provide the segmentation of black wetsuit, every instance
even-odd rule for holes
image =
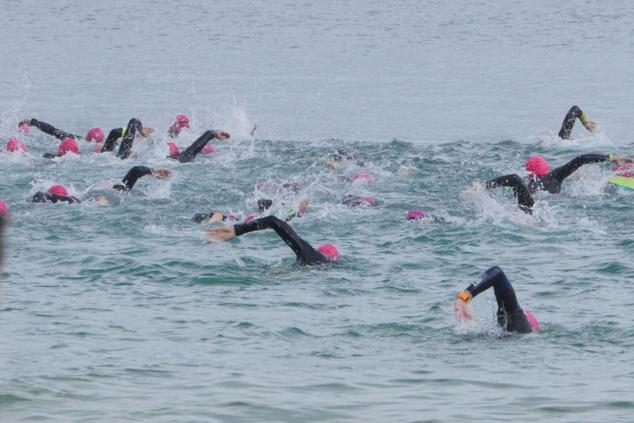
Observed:
[[[34,118],[31,118],[29,126],[35,126],[43,132],[52,136],[62,141],[65,138],[81,139],[81,137],[64,131],[56,128],[49,124],[45,122],[40,121]]]
[[[364,206],[373,205],[373,203],[362,197],[351,195],[346,195],[341,201],[341,203],[347,206],[352,207]]]
[[[38,203],[43,203],[50,202],[54,203],[61,202],[68,202],[69,204],[82,202],[77,198],[73,196],[63,196],[46,192],[38,191],[34,195],[31,202]]]
[[[534,176],[529,179],[528,185],[525,185],[522,179],[519,175],[515,174],[504,175],[487,181],[486,186],[487,189],[503,186],[512,187],[515,196],[518,200],[519,207],[526,212],[530,213],[534,202],[531,194],[539,190],[545,190],[552,194],[556,194],[560,192],[563,181],[583,165],[587,164],[607,161],[610,155],[592,154],[584,154],[555,169],[543,176]]]
[[[505,330],[510,332],[527,333],[533,332],[532,328],[518,302],[513,288],[511,284],[500,267],[494,266],[484,272],[478,285],[472,284],[465,289],[474,297],[486,290],[493,287],[498,306],[497,315],[498,324]]]
[[[109,133],[101,149],[101,153],[114,151],[116,147],[116,143],[126,132],[126,128],[113,128]]]
[[[575,122],[577,118],[581,119],[585,119],[584,113],[578,106],[574,105],[568,112],[565,117],[558,135],[561,138],[565,140],[569,140],[571,136],[571,132],[574,126]]]
[[[256,219],[248,223],[234,225],[236,236],[240,236],[250,232],[267,229],[273,229],[295,253],[298,261],[303,265],[315,265],[333,262],[316,250],[309,244],[296,234],[296,232],[285,222],[274,216],[268,216],[262,218]]]
[[[175,157],[179,162],[183,163],[188,162],[192,162],[198,154],[202,151],[209,141],[215,138],[218,138],[218,133],[214,130],[208,130],[204,133],[196,140],[186,149],[177,156]]]
[[[131,154],[133,143],[137,132],[141,132],[143,127],[141,122],[137,119],[133,118],[129,122],[122,137],[122,139],[117,155],[120,159],[127,159]]]
[[[122,180],[123,184],[114,184],[113,189],[120,191],[128,191],[132,189],[136,183],[138,179],[144,176],[153,174],[153,169],[143,166],[135,166],[129,170]]]

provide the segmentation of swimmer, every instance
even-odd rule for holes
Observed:
[[[207,130],[185,150],[182,153],[174,143],[169,143],[168,146],[170,150],[169,158],[175,159],[182,163],[192,162],[199,153],[206,147],[207,143],[213,139],[225,140],[230,138],[231,135],[227,132],[223,130]]]
[[[296,233],[288,224],[274,216],[269,216],[257,219],[248,223],[235,225],[231,226],[211,229],[207,231],[207,237],[223,241],[227,241],[250,232],[268,229],[273,229],[295,253],[298,262],[303,265],[313,265],[336,262],[340,256],[336,247],[332,244],[322,244],[316,250],[300,237]]]
[[[593,132],[596,127],[596,123],[590,120],[584,112],[575,104],[568,112],[565,117],[558,135],[561,138],[568,141],[571,137],[571,132],[575,123],[576,119],[578,118],[582,124],[589,132]]]
[[[518,200],[518,205],[520,209],[527,213],[531,214],[534,201],[531,194],[541,190],[547,191],[552,194],[557,194],[561,191],[561,186],[564,180],[582,166],[586,164],[609,161],[617,165],[621,165],[625,163],[631,163],[632,159],[623,156],[612,154],[605,155],[597,154],[585,154],[579,156],[565,164],[550,171],[548,162],[542,156],[532,156],[526,162],[525,167],[529,174],[528,186],[525,184],[520,176],[516,174],[511,174],[498,177],[490,180],[486,182],[485,187],[489,189],[502,186],[513,188],[514,195]]]
[[[18,152],[22,153],[27,152],[27,148],[25,143],[20,140],[16,138],[10,138],[7,142],[6,151],[11,153]]]
[[[208,214],[202,213],[198,213],[193,216],[192,220],[197,223],[207,223],[230,220],[239,220],[239,217],[233,213],[224,214],[217,212],[211,212]],[[288,222],[297,217],[303,217],[306,213],[309,203],[309,199],[306,198],[301,201],[297,211],[293,211],[286,217],[285,222]],[[259,199],[257,203],[259,212],[262,213],[270,209],[273,205],[273,201],[269,199]],[[249,215],[244,218],[244,223],[248,223],[258,217],[255,215]]]
[[[59,184],[54,184],[46,192],[38,191],[33,195],[32,202],[37,203],[44,203],[49,202],[53,203],[62,202],[66,202],[70,204],[77,203],[82,203],[77,197],[69,195],[67,188],[63,185]]]
[[[182,114],[178,114],[172,124],[168,130],[168,138],[176,138],[184,128],[190,129],[190,123],[189,119],[186,115]]]
[[[427,220],[432,221],[435,223],[447,223],[444,218],[432,215],[426,212],[416,209],[407,212],[406,217],[407,220]]]
[[[42,156],[45,158],[50,159],[61,157],[69,153],[80,154],[80,151],[76,141],[74,138],[64,138],[58,146],[58,153],[46,153]]]
[[[458,293],[457,297],[454,303],[454,308],[458,321],[472,320],[472,314],[468,304],[473,298],[489,288],[493,287],[498,307],[497,314],[498,323],[505,331],[512,332],[523,333],[539,332],[539,324],[536,318],[528,311],[522,309],[519,305],[513,288],[511,284],[500,267],[494,266],[485,271],[481,276],[480,282],[470,285],[464,290]]]
[[[362,196],[346,195],[341,201],[341,203],[349,207],[372,206],[376,205],[376,201],[374,197],[370,196]]]
[[[345,163],[354,161],[356,165],[362,167],[364,166],[364,161],[358,160],[356,154],[345,149],[337,149],[336,152],[331,155],[329,160],[327,160],[326,165],[331,169],[335,170],[341,167]]]
[[[143,126],[141,122],[137,119],[133,118],[128,123],[127,127],[123,128],[115,128],[111,130],[101,149],[101,153],[112,151],[116,148],[116,143],[118,139],[121,139],[119,149],[116,155],[121,159],[127,159],[131,153],[134,140],[136,136],[148,137],[154,131],[152,127]]]
[[[172,173],[170,169],[162,168],[151,168],[143,166],[135,166],[129,170],[122,180],[122,184],[114,184],[113,189],[123,192],[131,190],[134,186],[139,178],[147,175],[151,175],[159,179],[166,179],[170,177]]]

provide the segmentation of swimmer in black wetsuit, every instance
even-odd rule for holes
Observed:
[[[498,324],[506,331],[511,332],[524,333],[539,332],[539,325],[536,318],[529,312],[524,310],[520,307],[516,297],[515,292],[511,284],[500,267],[495,266],[490,268],[481,275],[481,279],[479,283],[470,285],[458,294],[454,304],[454,309],[459,320],[469,320],[473,317],[467,305],[473,298],[489,288],[493,287],[498,307],[497,314]]]
[[[55,184],[50,187],[47,192],[39,191],[34,194],[32,198],[32,202],[37,203],[45,203],[49,202],[53,203],[62,202],[66,202],[70,204],[77,203],[81,203],[81,201],[76,197],[69,194],[65,186],[60,184]]]
[[[132,189],[136,183],[138,179],[142,177],[147,175],[151,175],[156,177],[160,179],[165,179],[171,176],[171,170],[163,168],[151,168],[143,166],[135,166],[129,170],[122,180],[122,184],[115,184],[112,188],[118,191],[128,191]]]
[[[568,112],[565,117],[558,135],[561,138],[565,140],[569,140],[571,136],[571,132],[573,128],[575,122],[577,117],[583,125],[588,131],[593,132],[596,127],[596,123],[590,120],[584,112],[575,104]]]
[[[26,125],[29,126],[35,126],[43,132],[56,138],[60,140],[67,138],[77,139],[81,139],[81,137],[77,135],[61,130],[45,122],[40,121],[34,118],[29,118],[31,119],[26,119],[19,122],[18,126]]]
[[[610,154],[606,155],[596,154],[585,154],[579,156],[567,163],[549,172],[549,166],[547,161],[543,158],[539,156],[530,157],[527,161],[525,166],[529,173],[529,178],[528,185],[525,185],[522,179],[519,175],[515,174],[504,175],[490,180],[486,182],[485,187],[489,189],[502,186],[512,187],[515,196],[518,200],[518,206],[524,211],[531,214],[534,201],[531,194],[539,190],[547,191],[552,194],[557,194],[561,191],[561,186],[564,180],[582,166],[586,164],[608,161],[618,164],[629,163],[633,161],[626,157]]]
[[[267,229],[273,229],[285,242],[293,251],[296,255],[298,262],[303,265],[314,265],[327,263],[331,263],[338,260],[339,254],[335,246],[331,244],[322,244],[316,250],[309,244],[296,234],[294,230],[286,223],[274,216],[269,216],[257,219],[245,224],[239,224],[227,227],[217,228],[208,230],[207,234],[209,238],[226,241],[250,232]]]
[[[228,214],[224,214],[212,211],[208,214],[202,213],[198,213],[193,216],[192,220],[198,223],[207,223],[230,220],[239,220],[238,216],[232,213]],[[293,211],[286,217],[285,222],[288,222],[297,217],[303,217],[309,204],[309,200],[306,198],[301,201],[297,211]],[[259,199],[257,203],[259,212],[262,213],[272,207],[273,201],[269,199]],[[258,217],[254,215],[250,215],[245,218],[244,223],[248,223]]]
[[[177,146],[172,152],[169,157],[177,160],[181,163],[192,162],[195,158],[205,147],[212,139],[218,139],[222,140],[229,139],[231,135],[227,132],[222,130],[207,130],[185,150],[179,153]]]
[[[143,137],[147,137],[153,132],[152,128],[144,126],[142,124],[138,119],[134,118],[129,121],[129,122],[126,128],[115,128],[111,130],[102,147],[101,152],[106,152],[113,151],[116,146],[116,141],[121,138],[119,149],[116,155],[121,159],[127,159],[131,153],[134,140],[137,134]]]

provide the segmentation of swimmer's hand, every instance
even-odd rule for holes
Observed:
[[[308,206],[309,204],[309,200],[307,197],[300,202],[298,210],[298,215],[301,216],[305,214]]]
[[[625,156],[614,154],[609,154],[609,161],[610,161],[618,165],[622,165],[625,163],[631,163],[634,161],[630,158]]]
[[[140,135],[144,137],[148,137],[150,134],[154,132],[154,129],[150,127],[144,125],[140,132]]]
[[[582,123],[587,130],[591,132],[592,132],[596,129],[597,125],[594,121],[588,120],[584,122],[582,122]]]
[[[172,171],[170,169],[162,168],[154,168],[152,172],[152,174],[156,177],[160,179],[166,179],[170,177],[172,175]]]
[[[216,138],[222,140],[228,139],[231,137],[230,133],[227,132],[223,130],[217,130],[216,133]]]
[[[223,221],[224,216],[220,213],[214,212],[211,216],[208,221],[211,222],[219,222]]]
[[[32,124],[32,119],[30,118],[28,119],[21,120],[18,124],[18,127],[20,127],[24,125],[31,126]]]
[[[228,241],[236,237],[236,233],[233,225],[228,227],[223,227],[211,229],[207,230],[207,237],[209,241],[213,240],[224,241]]]
[[[454,310],[456,315],[456,319],[461,322],[468,321],[473,319],[473,315],[466,302],[459,298],[456,298],[454,305]]]

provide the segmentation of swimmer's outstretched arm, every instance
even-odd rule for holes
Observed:
[[[596,123],[590,120],[587,116],[578,106],[574,105],[568,112],[565,117],[559,132],[559,137],[565,140],[570,139],[571,132],[573,128],[576,119],[578,118],[587,130],[591,132],[596,128]]]
[[[178,159],[180,163],[190,162],[194,160],[196,156],[200,153],[210,140],[215,139],[226,139],[230,138],[230,134],[222,130],[209,130],[204,133],[196,140],[185,150],[179,154]]]
[[[113,128],[109,133],[101,149],[101,153],[113,151],[116,146],[116,141],[124,135],[126,128]]]
[[[20,121],[19,126],[25,124],[29,126],[35,126],[43,132],[61,140],[65,138],[70,138],[79,139],[80,137],[76,135],[60,130],[49,124],[45,122],[40,121],[34,118],[33,118]]]
[[[132,149],[133,143],[137,133],[142,136],[146,137],[153,132],[152,128],[143,126],[140,120],[134,118],[129,121],[127,126],[120,145],[117,155],[121,159],[126,159],[130,156]]]
[[[235,225],[231,227],[211,229],[207,233],[209,237],[221,240],[226,241],[250,232],[268,229],[273,229],[295,253],[298,261],[302,264],[308,265],[328,262],[325,257],[300,237],[296,233],[288,224],[274,216],[268,216],[262,218],[256,219],[248,223]]]
[[[162,168],[151,168],[143,166],[135,166],[129,170],[122,180],[123,184],[117,184],[112,187],[119,191],[126,191],[131,190],[136,183],[138,179],[144,176],[148,175],[152,175],[160,179],[168,178],[171,174],[171,170]]]
[[[558,179],[560,183],[582,166],[588,164],[602,162],[610,160],[612,161],[611,155],[593,154],[585,154],[576,157],[567,163],[553,170],[551,173],[554,177]],[[620,156],[615,156],[614,161],[625,159]]]
[[[528,189],[519,175],[515,174],[509,174],[492,179],[486,182],[486,188],[489,189],[502,186],[505,187],[512,187],[514,195],[518,200],[518,205],[521,210],[527,213],[531,214],[534,201]]]

